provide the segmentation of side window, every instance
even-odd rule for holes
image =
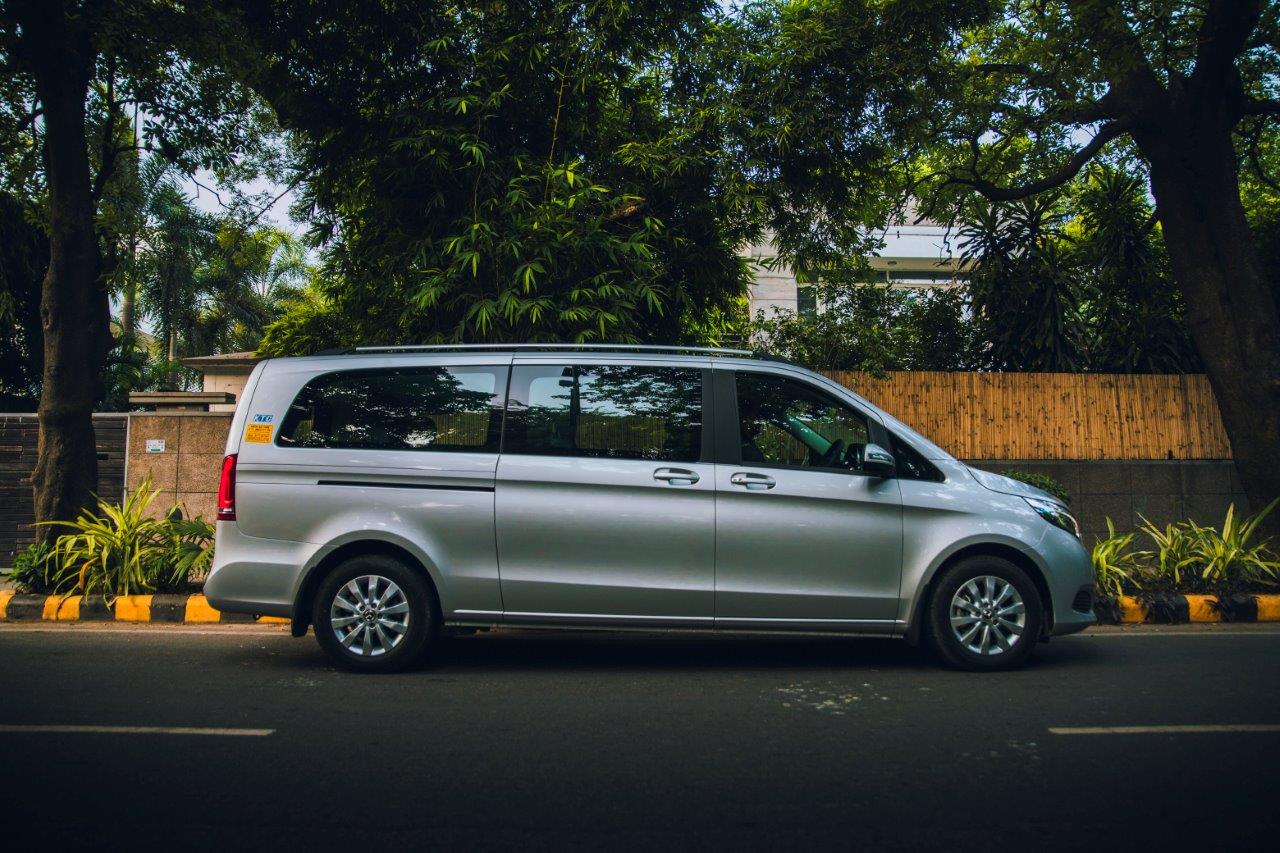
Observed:
[[[861,471],[864,447],[870,441],[868,424],[865,418],[854,410],[806,383],[770,374],[738,372],[736,378],[742,463],[778,466]]]
[[[294,400],[281,424],[276,443],[283,447],[474,452],[498,452],[502,404],[507,368],[496,367],[415,367],[351,370],[324,374],[309,381]]]
[[[620,366],[536,366],[515,366],[512,378],[503,453],[693,462],[700,458],[702,430],[702,373],[700,369]]]

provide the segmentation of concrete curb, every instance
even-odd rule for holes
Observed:
[[[76,621],[203,624],[289,624],[290,620],[282,617],[262,616],[222,613],[214,609],[202,594],[166,594],[119,596],[109,600],[101,596],[28,595],[15,593],[11,590],[0,590],[0,621]]]
[[[1225,600],[1209,595],[1171,593],[1162,596],[1164,606],[1158,612],[1136,596],[1122,596],[1119,601],[1120,624],[1161,623],[1264,622],[1280,622],[1280,594],[1234,596]]]

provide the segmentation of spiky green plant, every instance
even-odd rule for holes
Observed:
[[[211,545],[215,532],[212,524],[200,518],[170,520],[166,531],[169,542],[171,568],[167,581],[169,586],[178,586],[189,579],[202,578],[207,575],[212,562],[213,552]]]
[[[1142,565],[1140,572],[1147,589],[1167,590],[1184,590],[1184,577],[1189,564],[1189,550],[1190,542],[1187,536],[1188,522],[1175,522],[1159,528],[1143,516],[1139,516],[1141,520],[1139,529],[1151,539],[1155,547],[1155,551],[1140,551],[1135,555]]]
[[[1135,590],[1141,587],[1138,577],[1143,567],[1139,552],[1133,551],[1134,533],[1118,534],[1109,516],[1106,520],[1108,536],[1094,544],[1091,555],[1094,570],[1096,595],[1101,599],[1117,599],[1128,590]]]
[[[54,541],[51,556],[54,591],[66,594],[100,595],[110,597],[150,592],[161,586],[178,586],[190,575],[205,573],[212,558],[212,526],[200,519],[180,519],[172,510],[167,516],[155,517],[147,513],[159,493],[148,480],[117,504],[99,498],[96,509],[85,508],[76,520],[69,522],[46,522],[50,525],[70,529]]]
[[[1198,525],[1193,521],[1188,521],[1183,532],[1186,542],[1183,566],[1194,573],[1196,585],[1219,594],[1228,594],[1247,587],[1276,585],[1280,580],[1280,563],[1267,541],[1251,542],[1259,524],[1280,502],[1278,497],[1256,514],[1242,519],[1236,517],[1234,504],[1229,506],[1220,531],[1212,527]]]

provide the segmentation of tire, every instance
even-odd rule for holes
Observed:
[[[1042,633],[1044,622],[1043,603],[1037,587],[1024,570],[1007,560],[992,556],[977,556],[964,559],[945,569],[935,583],[927,608],[927,625],[931,645],[943,662],[955,668],[978,671],[1010,669],[1025,664],[1033,653]]]
[[[382,555],[370,554],[349,558],[330,571],[320,583],[313,602],[312,622],[319,645],[336,664],[351,671],[364,672],[397,672],[414,664],[437,633],[440,622],[435,596],[427,580],[418,572],[396,559]]]

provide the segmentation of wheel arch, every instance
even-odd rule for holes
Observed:
[[[933,567],[914,602],[905,636],[912,645],[919,644],[925,625],[924,613],[932,596],[936,581],[943,571],[961,560],[977,556],[999,557],[1012,563],[1025,571],[1035,585],[1040,596],[1044,619],[1043,635],[1047,636],[1052,632],[1054,613],[1052,597],[1043,568],[1029,553],[1013,545],[998,541],[982,541],[967,544],[946,555]]]
[[[311,613],[314,596],[322,580],[334,567],[355,556],[378,555],[389,557],[403,563],[423,577],[430,591],[437,621],[441,618],[442,610],[439,582],[435,572],[429,568],[428,562],[404,544],[388,539],[363,537],[332,544],[318,553],[306,571],[295,595],[291,625],[291,634],[296,637],[302,637],[311,623]]]

